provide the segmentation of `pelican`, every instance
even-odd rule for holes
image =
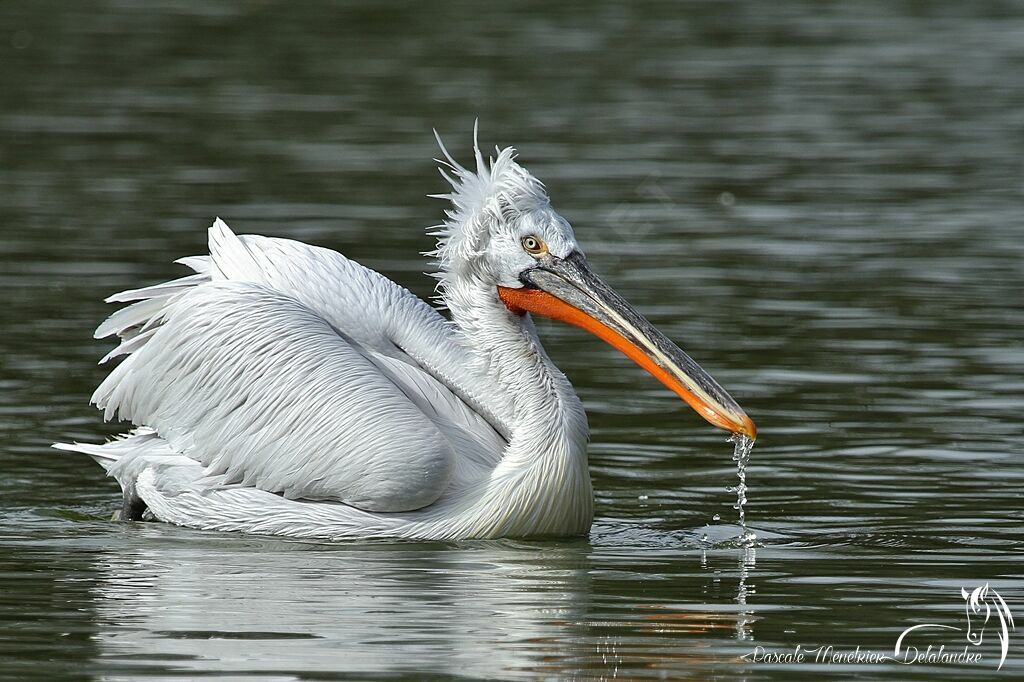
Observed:
[[[131,421],[134,429],[106,444],[55,444],[56,448],[88,454],[119,482],[123,494],[120,519],[152,518],[190,528],[336,540],[362,538],[457,539],[586,535],[593,521],[593,496],[587,461],[588,423],[582,404],[569,381],[548,357],[538,337],[531,315],[553,318],[590,331],[647,370],[714,426],[754,439],[755,424],[713,378],[591,271],[569,223],[553,210],[543,184],[517,162],[514,148],[497,149],[486,161],[474,138],[474,169],[458,164],[438,137],[440,173],[451,186],[444,223],[433,229],[438,297],[450,319],[396,283],[334,251],[286,239],[235,234],[219,217],[208,231],[209,254],[179,259],[193,273],[173,281],[114,294],[107,302],[129,303],[97,327],[96,338],[117,335],[121,343],[100,361],[121,360],[91,396],[106,418]]]

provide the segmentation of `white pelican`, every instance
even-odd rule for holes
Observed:
[[[107,444],[58,444],[54,447],[86,453],[99,462],[123,489],[122,519],[138,519],[146,509],[156,519],[193,528],[330,539],[382,537],[445,539],[584,535],[594,517],[587,457],[588,424],[584,410],[569,381],[547,356],[536,333],[531,312],[579,326],[614,346],[666,385],[713,425],[754,438],[756,426],[733,400],[704,370],[591,272],[568,222],[553,210],[542,184],[517,163],[510,147],[486,162],[475,143],[475,171],[457,164],[437,138],[445,157],[440,172],[452,186],[445,222],[435,231],[440,300],[451,312],[451,321],[401,286],[333,251],[286,239],[234,234],[219,218],[209,230],[209,255],[179,259],[195,273],[163,284],[114,294],[107,302],[134,302],[100,324],[95,337],[120,336],[121,344],[103,359],[124,358],[91,396],[106,418],[130,420],[137,428]]]

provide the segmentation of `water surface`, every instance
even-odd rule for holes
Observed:
[[[305,4],[88,0],[0,4],[0,424],[0,676],[19,678],[449,679],[819,679],[825,673],[892,679],[990,678],[999,650],[990,630],[976,664],[761,664],[743,660],[757,645],[776,652],[820,645],[890,651],[902,629],[923,621],[965,626],[960,588],[990,583],[1024,620],[1021,489],[1024,398],[1024,171],[1024,15],[1014,3],[710,3],[566,6],[508,2],[493,15],[467,4],[445,13],[390,3],[340,7]],[[575,384],[590,414],[597,521],[589,538],[546,542],[312,544],[106,521],[119,502],[117,488],[90,460],[50,452],[54,439],[98,440],[115,432],[86,401],[105,371],[95,365],[109,345],[90,339],[109,293],[182,274],[172,259],[204,251],[204,229],[218,214],[238,231],[293,237],[340,250],[426,296],[433,287],[419,253],[432,245],[424,229],[441,218],[431,126],[464,158],[476,116],[484,144],[515,144],[575,229],[595,268],[714,375],[756,420],[761,434],[746,473],[746,522],[760,539],[756,548],[737,548],[736,473],[725,438],[615,351],[573,329],[540,322],[547,349]],[[1012,635],[1002,674],[1019,678],[1024,665],[1023,633]],[[963,648],[956,633],[928,640]]]

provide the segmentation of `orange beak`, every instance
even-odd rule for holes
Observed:
[[[753,422],[720,385],[684,352],[654,327],[590,270],[581,253],[573,252],[568,258],[560,259],[547,255],[537,265],[520,276],[526,286],[520,288],[498,287],[498,293],[507,308],[518,314],[529,312],[577,326],[593,334],[621,352],[655,377],[676,394],[707,421],[717,427],[755,439],[757,431]]]

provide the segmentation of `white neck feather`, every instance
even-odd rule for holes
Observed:
[[[504,531],[518,530],[523,523],[535,534],[554,533],[566,527],[579,532],[589,528],[593,513],[592,491],[587,463],[588,423],[582,404],[567,378],[551,361],[541,345],[530,316],[511,313],[499,299],[495,287],[481,281],[459,280],[450,284],[445,290],[445,301],[475,360],[508,397],[510,443],[490,479],[489,487],[502,493],[503,513],[492,516],[494,522],[513,524]]]

